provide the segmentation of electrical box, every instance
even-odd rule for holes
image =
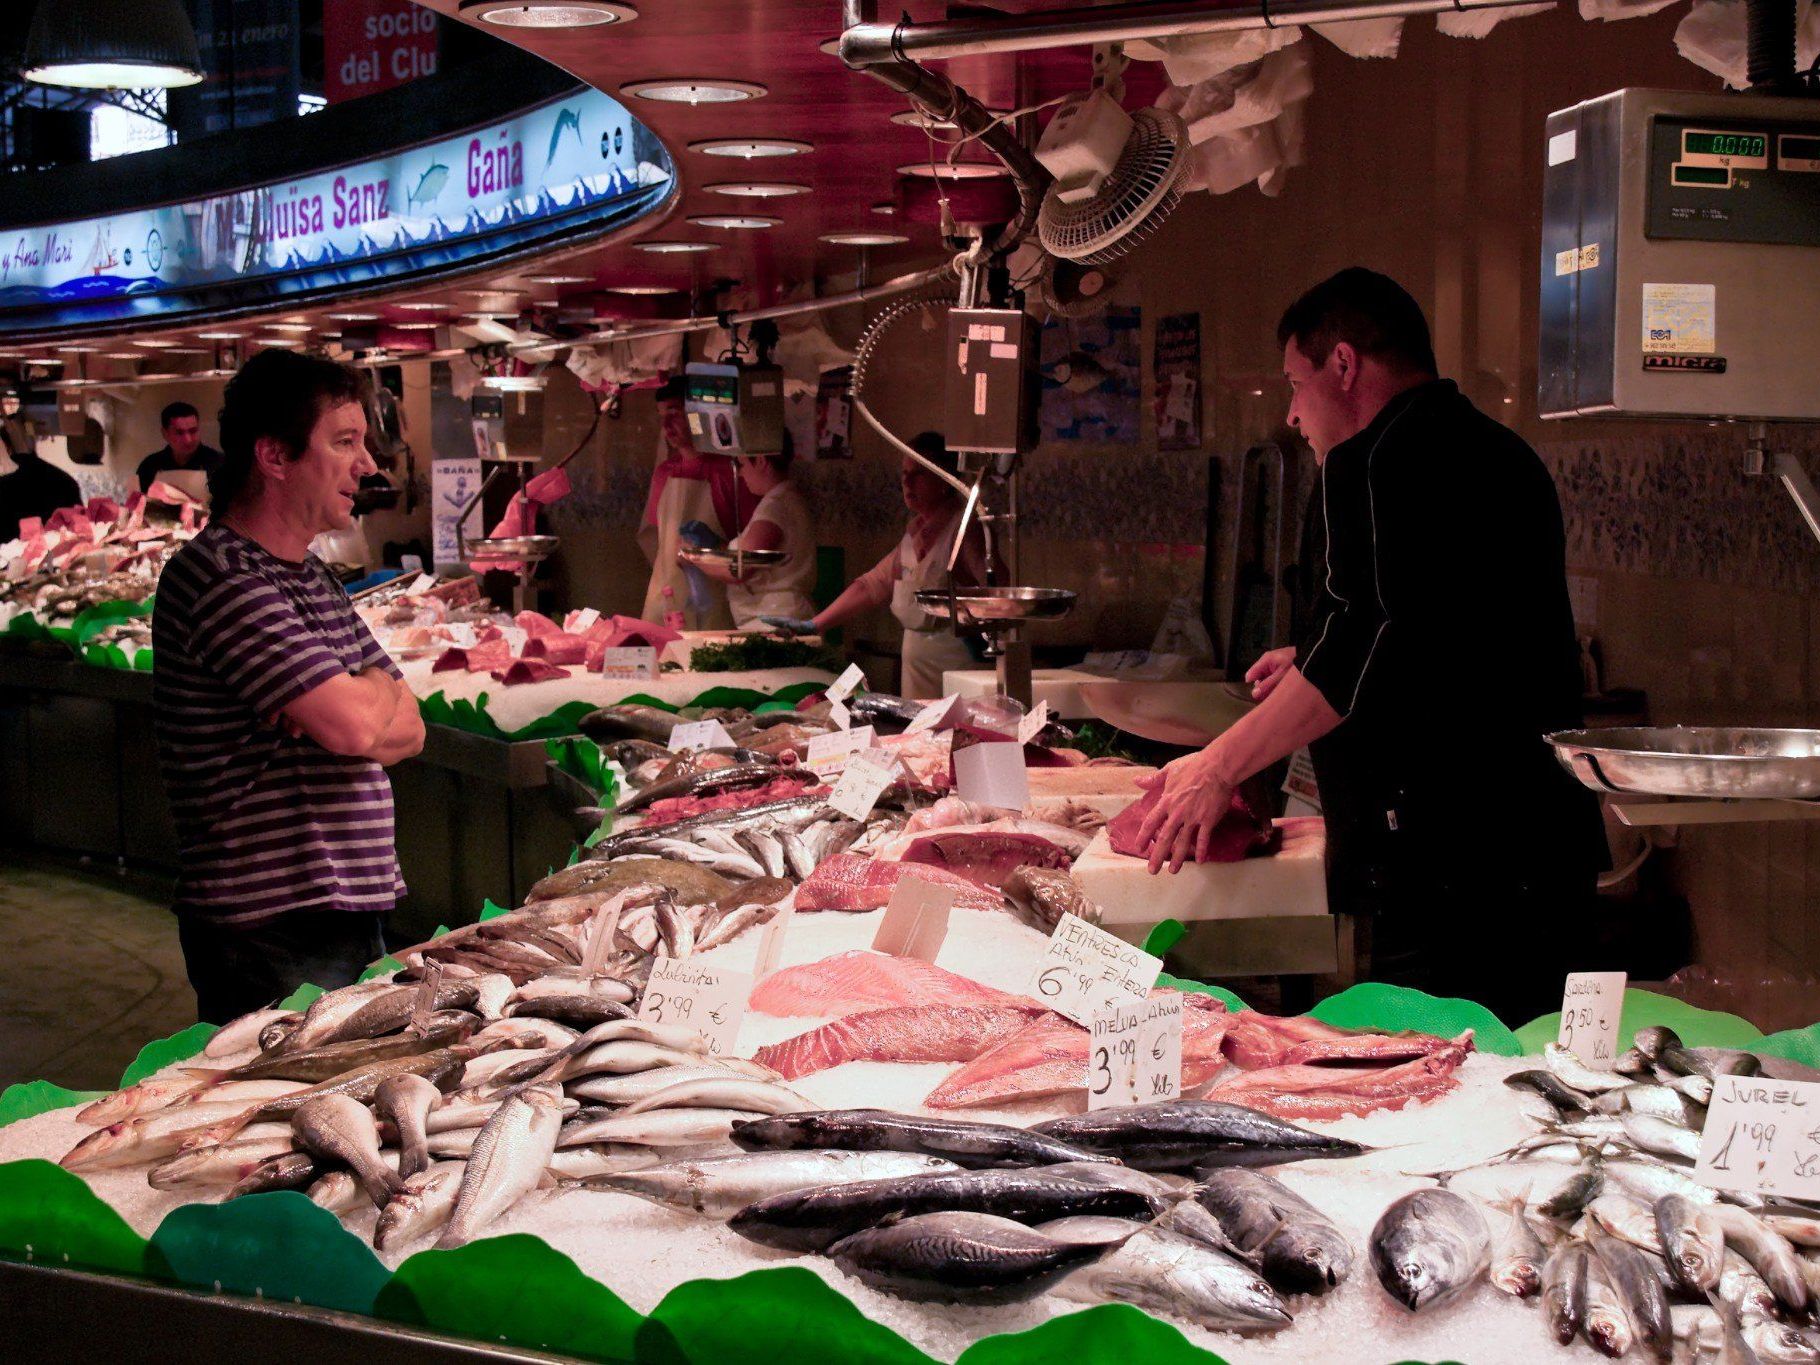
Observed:
[[[1038,381],[1035,319],[1020,309],[957,308],[950,310],[945,365],[943,434],[950,451],[1016,455],[1034,447]]]
[[[1620,416],[1820,420],[1820,368],[1813,360],[1820,337],[1820,102],[1782,97],[1625,89],[1548,116],[1540,290],[1539,410],[1543,417]]]
[[[685,409],[694,445],[699,452],[731,456],[781,453],[785,431],[783,373],[777,365],[746,365],[693,362],[685,366]]]

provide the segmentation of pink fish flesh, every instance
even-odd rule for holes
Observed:
[[[796,908],[801,911],[866,911],[886,905],[899,880],[908,873],[956,890],[955,907],[982,910],[999,910],[1004,904],[1002,896],[952,872],[938,867],[877,860],[858,854],[842,853],[823,861],[797,890]]]
[[[945,1005],[1001,1006],[1019,1004],[1019,998],[920,960],[867,951],[850,951],[776,972],[760,983],[751,994],[749,1008],[760,1013],[778,1016],[834,1017],[900,1006]]]
[[[852,1014],[776,1044],[760,1048],[753,1059],[777,1071],[787,1081],[854,1061],[923,1063],[968,1061],[1022,1029],[1039,1007],[1032,1002],[1024,1006],[901,1006]]]

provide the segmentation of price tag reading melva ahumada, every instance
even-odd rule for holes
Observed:
[[[1820,1082],[1782,1081],[1762,1076],[1749,1077],[1727,1075],[1715,1077],[1694,1176],[1709,1187],[1806,1200],[1820,1199]]]
[[[1120,1002],[1095,1013],[1092,1024],[1087,1081],[1089,1110],[1173,1100],[1180,1097],[1182,1038],[1182,1005],[1179,993],[1133,1002]]]
[[[1034,999],[1086,1028],[1091,1028],[1095,1013],[1114,1004],[1146,1000],[1162,969],[1163,961],[1069,913],[1063,915],[1036,967],[1026,993]]]
[[[707,967],[688,960],[659,956],[655,959],[637,1015],[638,1019],[695,1029],[706,1039],[711,1056],[732,1055],[754,981],[750,973]]]

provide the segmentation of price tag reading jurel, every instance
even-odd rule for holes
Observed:
[[[1610,1071],[1615,1067],[1622,1006],[1628,976],[1622,972],[1578,972],[1567,975],[1557,1040],[1559,1046],[1573,1053],[1591,1069]]]
[[[1087,1081],[1089,1110],[1177,1099],[1180,1094],[1182,1035],[1182,1005],[1180,996],[1173,994],[1134,1002],[1120,1002],[1093,1015]]]
[[[1091,1027],[1094,1014],[1112,1004],[1146,1000],[1162,969],[1163,961],[1069,913],[1063,915],[1034,971],[1026,994],[1084,1027]]]
[[[1698,1180],[1714,1188],[1775,1195],[1790,1199],[1820,1200],[1820,1082],[1778,1081],[1767,1077],[1718,1076],[1714,1085],[1694,1174]]]
[[[656,956],[637,1015],[638,1019],[696,1029],[706,1039],[711,1056],[732,1055],[754,981],[750,973],[706,967],[686,959]]]

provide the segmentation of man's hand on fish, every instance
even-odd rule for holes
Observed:
[[[1297,651],[1295,646],[1291,645],[1269,651],[1260,656],[1245,675],[1245,681],[1252,684],[1253,701],[1262,702],[1273,692],[1295,662]]]
[[[1202,861],[1208,857],[1213,831],[1230,808],[1236,785],[1222,776],[1211,750],[1203,750],[1168,763],[1158,774],[1141,779],[1139,785],[1148,790],[1161,785],[1162,793],[1140,829],[1139,846],[1148,849],[1148,871],[1154,875],[1167,863],[1173,875],[1189,860]]]

